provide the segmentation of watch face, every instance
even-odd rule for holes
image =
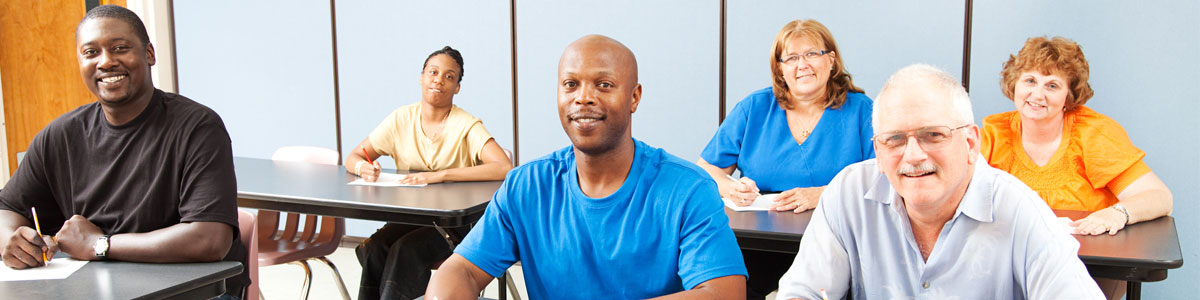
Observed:
[[[97,239],[97,240],[93,246],[94,250],[96,256],[101,257],[105,256],[109,246],[108,237],[104,236]]]

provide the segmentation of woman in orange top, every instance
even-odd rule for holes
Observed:
[[[1145,153],[1133,145],[1124,129],[1114,120],[1083,105],[1094,94],[1088,83],[1089,67],[1079,46],[1070,39],[1035,37],[1027,40],[1021,51],[1006,62],[1002,71],[1001,87],[1006,96],[1014,101],[1016,111],[997,114],[984,119],[983,143],[982,153],[992,166],[1009,172],[1030,186],[1054,209],[1090,211],[1090,215],[1073,223],[1079,233],[1093,235],[1105,233],[1114,234],[1127,225],[1154,219],[1169,214],[1172,209],[1172,193],[1143,161]]]

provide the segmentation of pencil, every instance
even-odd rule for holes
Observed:
[[[820,289],[820,292],[823,300],[827,300],[829,299],[827,294],[825,290],[826,289]]]
[[[32,214],[34,223],[35,223],[35,228],[38,234],[38,238],[41,238],[42,234],[40,230],[40,224],[39,224],[35,207],[31,207]],[[48,257],[47,257],[45,252],[42,253],[43,258],[43,262],[47,263],[48,265]]]
[[[374,164],[369,156],[369,155],[365,149],[366,148],[359,148],[361,149],[368,164]]]

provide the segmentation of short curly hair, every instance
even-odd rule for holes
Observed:
[[[1093,96],[1094,92],[1088,83],[1089,77],[1089,65],[1079,45],[1070,39],[1055,36],[1050,38],[1044,37],[1034,37],[1027,39],[1023,47],[1017,55],[1010,55],[1008,61],[1004,63],[1001,73],[1001,87],[1003,92],[1010,100],[1014,100],[1015,85],[1020,75],[1025,72],[1036,70],[1046,74],[1058,74],[1064,77],[1069,83],[1069,93],[1063,109],[1068,112],[1073,111],[1084,104]]]
[[[829,30],[818,21],[810,19],[794,20],[784,25],[775,38],[771,51],[770,64],[772,75],[772,84],[773,92],[778,103],[785,108],[791,109],[789,101],[791,95],[780,67],[780,59],[787,42],[796,37],[803,37],[824,44],[827,50],[834,53],[835,57],[826,86],[824,107],[838,109],[846,101],[847,95],[851,92],[863,93],[862,89],[854,84],[851,75],[847,70],[842,60],[842,56]]]

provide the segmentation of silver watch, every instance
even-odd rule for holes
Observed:
[[[1130,220],[1130,215],[1127,209],[1122,205],[1118,203],[1111,206],[1111,207],[1123,213],[1126,217],[1125,224],[1129,224]]]
[[[93,246],[95,256],[102,260],[106,259],[107,253],[109,249],[110,244],[109,240],[111,235],[103,235],[97,239]]]

